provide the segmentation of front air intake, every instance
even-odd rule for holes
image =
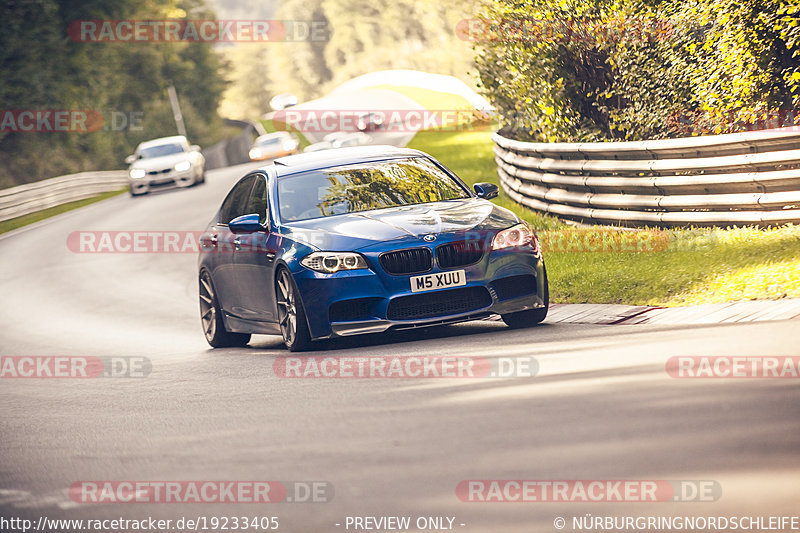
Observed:
[[[413,248],[410,249],[394,251],[381,254],[379,260],[382,267],[387,273],[394,275],[401,275],[422,273],[431,270],[432,266],[432,254],[429,248]]]

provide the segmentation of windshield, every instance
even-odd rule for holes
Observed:
[[[183,147],[179,144],[167,144],[163,145],[159,145],[146,148],[139,150],[138,154],[140,159],[159,157],[184,152]]]
[[[466,198],[471,197],[465,189],[427,158],[418,157],[399,160],[336,167],[299,174],[281,179],[278,183],[278,196],[281,219],[285,221],[298,221],[335,215],[401,206]]]
[[[282,138],[274,137],[262,140],[257,142],[257,146],[264,146],[275,145],[279,143],[283,140]]]

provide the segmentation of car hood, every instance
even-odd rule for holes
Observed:
[[[386,241],[417,242],[426,234],[442,234],[472,231],[500,230],[511,226],[518,222],[518,218],[510,211],[482,199],[475,198],[459,201],[451,201],[407,206],[320,218],[291,224],[286,226],[290,238],[310,245],[321,250],[342,251],[355,250]]]
[[[172,166],[181,161],[190,161],[191,159],[189,153],[183,152],[159,157],[141,159],[136,161],[130,165],[130,169],[139,168],[149,171],[150,170],[159,170],[171,167]]]

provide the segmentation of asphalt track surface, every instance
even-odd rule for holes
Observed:
[[[572,516],[746,516],[797,515],[800,498],[800,395],[796,379],[675,379],[666,374],[665,363],[672,356],[799,356],[797,321],[695,326],[545,324],[528,330],[509,330],[500,322],[485,321],[347,340],[322,347],[322,356],[411,356],[534,357],[540,369],[535,377],[461,379],[288,379],[276,376],[272,364],[288,355],[278,337],[256,336],[247,348],[212,350],[206,345],[198,321],[196,254],[81,254],[67,249],[67,235],[80,230],[166,231],[203,229],[231,185],[252,165],[209,171],[206,185],[133,199],[125,195],[66,214],[0,238],[0,356],[144,356],[153,364],[149,377],[101,379],[0,379],[0,517],[163,518],[240,515],[280,517],[280,532],[345,531],[346,516],[450,516],[459,531],[547,532],[559,516],[567,519],[566,531],[572,531]],[[74,504],[65,489],[81,480],[249,480],[324,481],[333,486],[334,498],[326,503],[219,504]],[[455,491],[462,479],[564,480],[711,480],[720,492],[713,502],[581,502],[475,503],[461,501]]]

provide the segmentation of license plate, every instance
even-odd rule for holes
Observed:
[[[465,270],[457,270],[455,271],[449,271],[440,273],[417,276],[410,278],[411,287],[411,291],[415,293],[451,287],[462,286],[466,284]]]

